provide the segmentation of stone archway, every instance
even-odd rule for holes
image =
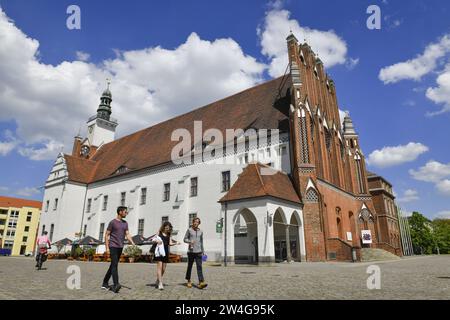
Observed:
[[[257,220],[253,212],[247,208],[243,208],[237,212],[233,219],[234,250],[234,260],[235,264],[257,264],[259,259],[258,250],[258,235]]]
[[[287,240],[287,236],[289,232],[288,229],[289,226],[287,222],[286,216],[284,212],[280,207],[275,212],[273,218],[273,231],[274,237],[275,259],[276,262],[281,262],[289,259],[290,255],[290,244]]]
[[[300,233],[301,231],[302,225],[301,220],[297,211],[294,211],[291,216],[289,225],[288,229],[289,233],[290,244],[291,260],[300,262],[301,260],[301,238],[302,238]]]

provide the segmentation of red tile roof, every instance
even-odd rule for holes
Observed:
[[[219,202],[228,202],[238,200],[248,199],[269,196],[297,203],[301,202],[289,177],[285,174],[279,171],[274,174],[269,175],[265,174],[261,174],[261,169],[264,168],[271,170],[269,166],[258,163],[254,163],[248,165],[239,176],[237,180],[230,189],[226,195],[219,200]]]
[[[10,197],[0,196],[0,207],[15,207],[13,208],[31,207],[41,209],[42,207],[42,202],[38,201],[23,199],[16,198]]]
[[[129,169],[128,172],[134,171],[170,162],[171,158],[171,151],[178,141],[171,141],[171,135],[174,130],[180,128],[185,128],[193,135],[193,121],[202,121],[203,132],[212,127],[222,131],[225,137],[225,130],[241,128],[245,130],[249,128],[280,129],[281,133],[288,131],[289,126],[288,113],[290,101],[290,97],[287,93],[290,86],[290,77],[281,77],[264,83],[218,101],[129,135],[102,146],[90,160],[85,160],[70,156],[65,156],[69,174],[69,180],[85,183],[89,183],[105,179],[116,175],[116,170],[123,166]]]

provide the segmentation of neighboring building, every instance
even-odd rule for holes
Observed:
[[[400,231],[400,227],[398,217],[397,207],[395,203],[395,197],[393,193],[392,184],[390,183],[384,178],[374,173],[367,171],[367,174],[369,186],[369,190],[372,196],[375,208],[378,218],[377,224],[378,230],[378,247],[388,251],[399,256],[402,256],[402,252]]]
[[[47,228],[54,224],[55,239],[73,238],[79,233],[99,237],[104,234],[105,225],[115,217],[116,206],[123,205],[129,206],[128,223],[132,234],[153,235],[163,221],[170,220],[174,227],[174,234],[180,241],[193,216],[200,216],[205,234],[205,250],[212,260],[244,261],[249,262],[352,260],[352,248],[356,248],[358,256],[360,247],[377,247],[377,217],[368,186],[363,152],[360,148],[359,137],[348,114],[341,125],[334,81],[325,73],[322,63],[307,44],[300,45],[292,33],[287,39],[290,71],[283,76],[116,140],[114,134],[118,122],[110,118],[112,95],[108,88],[102,95],[97,114],[89,119],[87,137],[76,136],[72,154],[59,154],[45,186],[44,207],[41,224]],[[185,129],[191,136],[185,149],[179,149],[179,140],[172,141],[172,134],[178,129]],[[191,164],[175,164],[172,160],[173,153],[195,161]],[[271,128],[279,130],[279,136],[274,134],[265,140],[258,136]],[[202,134],[213,134],[214,140],[202,141]],[[187,253],[184,246],[173,247],[174,252]],[[225,136],[229,129],[236,129],[231,139]],[[228,140],[215,139],[219,132]],[[217,227],[223,222],[224,229]]]
[[[414,255],[414,250],[411,237],[410,231],[410,227],[408,217],[403,216],[401,208],[397,205],[397,210],[400,229],[400,237],[401,239],[402,251],[405,256],[409,256]]]
[[[12,250],[11,255],[15,256],[32,254],[34,251],[36,240],[42,203],[38,201],[29,200],[7,197],[0,196],[0,248],[8,249]]]

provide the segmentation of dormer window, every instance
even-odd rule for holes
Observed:
[[[129,169],[125,166],[121,166],[116,170],[116,174],[121,174],[127,172]]]

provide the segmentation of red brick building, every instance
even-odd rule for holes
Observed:
[[[369,184],[369,188],[377,214],[378,225],[378,240],[379,242],[378,247],[397,255],[402,256],[401,242],[401,238],[398,217],[397,207],[394,202],[395,196],[393,195],[392,184],[382,177],[374,173],[368,171],[367,174]]]
[[[292,176],[295,187],[304,204],[303,211],[305,223],[305,236],[307,257],[307,261],[340,260],[352,260],[352,247],[377,247],[377,216],[373,201],[369,191],[364,156],[360,148],[359,137],[348,114],[346,115],[342,128],[340,119],[335,86],[333,80],[326,74],[322,62],[307,44],[300,44],[292,33],[287,39],[292,84],[291,93],[290,119],[292,166]],[[363,244],[361,238],[362,230],[369,230],[372,237],[372,244]]]

